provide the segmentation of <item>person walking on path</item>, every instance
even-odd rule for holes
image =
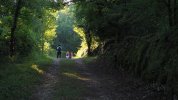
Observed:
[[[73,52],[70,52],[70,56],[69,56],[71,60],[73,57]]]
[[[67,51],[66,54],[66,59],[69,59],[69,51]]]
[[[68,59],[72,59],[73,55],[73,53],[68,51],[66,53],[66,58]]]
[[[61,45],[58,45],[57,50],[57,58],[59,58],[60,57],[61,59],[61,49],[62,51]]]
[[[73,58],[71,56],[71,52],[69,52],[69,59]]]

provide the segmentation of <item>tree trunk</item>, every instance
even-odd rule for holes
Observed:
[[[127,1],[125,0],[124,1],[124,5],[126,8],[127,4]]]
[[[167,9],[168,9],[169,25],[171,27],[175,26],[177,24],[177,21],[176,21],[176,5],[178,5],[176,4],[177,3],[176,0],[168,0],[167,4],[166,5],[167,5]],[[165,3],[166,3],[166,2]]]
[[[167,6],[168,10],[169,22],[169,26],[172,27],[173,25],[173,15],[172,17],[173,14],[171,4],[171,0],[168,0],[168,6],[167,4],[168,8]]]
[[[41,38],[41,53],[44,54],[44,33],[43,31]]]
[[[15,40],[15,36],[14,36],[17,25],[18,17],[20,13],[21,5],[21,0],[18,0],[16,4],[15,15],[14,13],[13,24],[11,29],[11,33],[10,44],[10,57],[13,57],[14,53],[14,49],[15,45],[14,40]]]
[[[91,32],[87,30],[87,31],[86,35],[87,33],[86,39],[88,50],[87,49],[88,53],[88,56],[91,56],[91,43],[92,41]]]
[[[174,25],[178,24],[177,23],[176,14],[176,4],[177,6],[176,2],[177,4],[176,0],[174,0],[174,6],[173,10],[174,16],[173,15],[174,19]]]
[[[117,52],[115,52],[114,57],[114,67],[117,68],[118,66],[118,57]],[[119,42],[118,44],[119,37],[117,32],[116,34],[115,41],[115,47],[117,50],[115,51],[118,51],[118,46]]]

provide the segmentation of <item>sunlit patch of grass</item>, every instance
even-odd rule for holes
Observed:
[[[44,71],[40,69],[38,65],[34,64],[32,64],[31,68],[38,72],[39,74],[43,74],[44,72]]]
[[[62,74],[68,77],[71,77],[72,78],[81,80],[86,81],[91,80],[91,79],[84,77],[81,76],[74,73],[64,73]]]
[[[32,61],[32,58],[24,59],[20,59],[24,61],[16,63],[15,62],[12,64],[0,64],[0,100],[29,100],[29,98],[36,87],[41,81],[42,75],[43,74],[38,74],[43,72],[49,67],[47,66],[51,63],[51,59],[49,59],[44,57],[40,57]]]

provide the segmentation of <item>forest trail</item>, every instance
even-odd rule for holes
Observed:
[[[145,84],[144,82],[129,75],[123,71],[114,70],[114,69],[111,71],[107,70],[103,70],[101,67],[105,65],[100,65],[96,63],[92,64],[93,63],[88,64],[84,64],[83,59],[78,59],[74,61],[78,64],[78,67],[77,67],[79,71],[81,76],[86,78],[85,85],[87,86],[87,90],[86,95],[89,97],[85,97],[85,99],[83,100],[166,100],[165,96],[164,96],[162,91],[157,91],[157,87],[156,84]]]
[[[159,92],[155,90],[154,86],[149,86],[145,84],[141,81],[134,78],[130,76],[125,73],[121,72],[114,74],[116,72],[111,72],[107,73],[103,71],[102,71],[101,67],[96,67],[99,65],[93,64],[85,64],[83,60],[84,59],[80,59],[68,60],[64,59],[58,60],[60,59],[54,59],[53,63],[49,69],[44,75],[42,84],[38,88],[36,93],[32,96],[32,100],[166,100],[163,95]],[[65,62],[65,65],[60,64]]]
[[[44,72],[43,79],[41,83],[37,89],[34,93],[31,98],[31,100],[51,100],[53,97],[54,89],[55,85],[58,80],[57,75],[59,68],[59,59],[54,59],[52,64],[49,68],[47,72]]]
[[[100,84],[102,84],[99,77],[97,77],[95,73],[91,72],[91,69],[90,71],[88,67],[90,66],[86,66],[83,62],[82,59],[76,59],[75,62],[76,62],[78,66],[77,66],[78,68],[77,69],[81,77],[85,79],[83,81],[84,83],[87,88],[87,90],[85,94],[84,93],[84,97],[80,97],[83,98],[85,100],[97,100],[95,99],[100,100],[111,100],[108,94],[109,93],[106,93],[107,90],[102,87],[102,85]]]

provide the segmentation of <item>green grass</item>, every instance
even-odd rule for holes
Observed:
[[[39,84],[41,79],[42,74],[38,72],[39,71],[31,67],[33,66],[31,65],[35,65],[39,70],[43,70],[44,71],[48,68],[48,64],[52,63],[51,62],[51,59],[49,59],[43,56],[39,56],[39,57],[33,60],[32,58],[20,59],[25,61],[11,64],[0,64],[0,100],[28,100],[32,93],[35,88],[35,86]]]
[[[59,81],[56,86],[55,89],[55,95],[54,100],[66,99],[69,100],[79,100],[82,95],[84,95],[86,91],[86,88],[82,81],[79,78],[81,77],[79,73],[76,68],[77,65],[76,64],[73,60],[61,60],[60,63]]]

